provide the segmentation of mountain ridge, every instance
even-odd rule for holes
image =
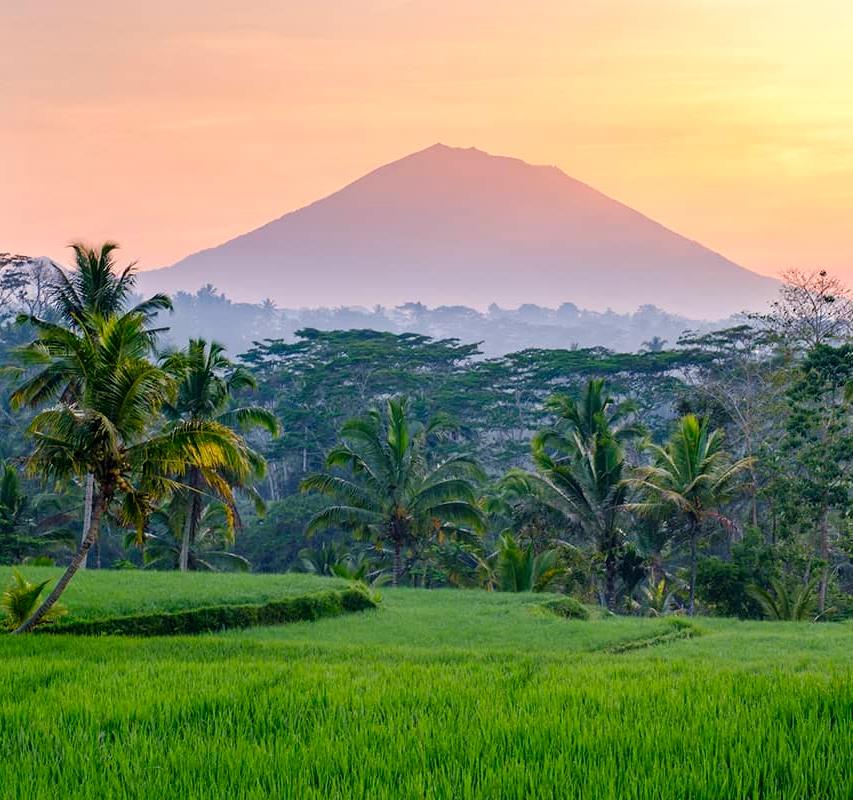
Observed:
[[[716,318],[761,306],[774,295],[778,282],[749,270],[550,165],[532,165],[513,157],[491,155],[475,148],[455,148],[439,143],[374,169],[335,192],[218,245],[191,254],[170,267],[142,273],[145,289],[193,290],[209,282],[237,300],[256,301],[268,297],[288,307],[367,305],[398,305],[410,301],[471,306],[574,303],[587,308],[630,310],[649,302],[673,312],[699,318]]]

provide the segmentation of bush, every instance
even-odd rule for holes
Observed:
[[[47,584],[51,582],[49,578],[39,583],[31,583],[15,568],[12,580],[4,592],[0,604],[4,615],[3,626],[9,630],[15,630],[31,616],[38,606],[41,594]],[[57,603],[51,609],[42,619],[39,624],[45,624],[54,622],[67,613],[65,607]]]
[[[588,609],[580,602],[574,598],[566,596],[551,600],[542,605],[555,614],[564,618],[573,619],[588,620],[590,615]]]
[[[196,608],[175,612],[159,612],[94,620],[72,621],[46,629],[52,633],[65,633],[83,635],[116,635],[151,636],[184,635],[214,632],[230,629],[313,620],[376,607],[376,601],[361,587],[352,587],[342,591],[325,591],[257,605],[226,605]]]
[[[772,549],[764,543],[763,538],[758,531],[750,530],[744,537],[742,541],[731,548],[731,561],[724,561],[716,556],[700,561],[697,571],[697,597],[715,613],[722,616],[759,619],[763,616],[761,606],[751,594],[749,587],[753,585],[768,587],[774,575],[776,563]]]

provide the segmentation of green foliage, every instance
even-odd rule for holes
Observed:
[[[180,377],[175,399],[165,402],[164,413],[168,419],[188,423],[209,422],[246,432],[261,428],[273,437],[279,434],[280,425],[274,414],[261,406],[232,406],[235,395],[242,390],[256,387],[256,382],[249,370],[232,362],[225,356],[223,347],[215,342],[208,343],[201,339],[191,339],[186,349],[161,356],[161,362],[167,371]],[[191,467],[187,476],[187,488],[181,492],[181,499],[185,507],[183,527],[178,537],[181,541],[177,566],[183,571],[190,569],[189,558],[191,549],[197,548],[197,538],[201,538],[199,528],[205,502],[215,501],[225,516],[225,540],[233,541],[238,512],[231,493],[238,488],[254,501],[256,512],[262,515],[265,509],[263,500],[254,488],[254,481],[265,476],[266,460],[252,448],[244,446],[241,453],[243,460],[236,468],[232,465],[216,468]],[[235,568],[240,561],[232,553],[218,558]]]
[[[769,588],[753,585],[747,588],[749,595],[759,603],[767,619],[785,621],[803,621],[815,619],[816,599],[816,590],[820,579],[820,575],[814,575],[808,580],[792,586],[779,578],[771,578]]]
[[[4,614],[4,625],[9,630],[15,630],[30,617],[39,603],[39,599],[45,587],[50,583],[50,579],[35,583],[30,582],[17,570],[12,571],[12,580],[4,591],[0,603],[0,607]],[[46,624],[54,622],[66,614],[67,610],[59,604],[54,604],[49,613],[41,618],[40,624]]]
[[[314,516],[307,527],[308,534],[334,527],[349,529],[378,543],[388,544],[393,550],[394,561],[393,582],[398,585],[403,575],[402,549],[451,538],[473,539],[483,529],[484,521],[477,504],[477,493],[472,481],[482,476],[479,467],[469,458],[455,454],[435,464],[430,462],[430,443],[449,429],[446,418],[434,417],[425,426],[411,417],[407,398],[393,398],[387,401],[384,415],[375,409],[365,417],[350,419],[341,429],[341,443],[329,452],[326,459],[327,470],[342,469],[350,473],[353,479],[343,478],[333,472],[308,476],[302,483],[302,490],[327,495],[335,501]]]
[[[511,534],[507,532],[500,536],[497,564],[498,584],[501,591],[510,592],[541,592],[549,590],[564,575],[565,570],[560,562],[559,553],[555,548],[535,554],[532,545],[521,546]]]
[[[234,533],[227,507],[222,503],[210,502],[200,510],[193,533],[186,550],[186,569],[191,570],[213,571],[228,570],[246,571],[251,567],[247,559],[226,549],[233,540]],[[143,550],[143,564],[146,569],[178,569],[181,563],[183,540],[186,529],[187,516],[191,511],[183,497],[176,496],[165,507],[154,512],[149,517],[141,546]],[[132,546],[138,540],[135,533],[128,536],[127,546]]]
[[[536,474],[513,471],[508,476],[505,483],[517,491],[531,494],[560,513],[569,524],[577,527],[585,539],[592,542],[604,564],[603,601],[611,610],[615,609],[619,566],[625,551],[624,511],[627,489],[624,480],[625,456],[623,443],[637,436],[640,431],[629,416],[634,410],[631,404],[618,404],[608,395],[604,380],[589,380],[580,402],[562,395],[550,398],[549,407],[557,416],[557,423],[535,435],[532,444],[532,457],[537,469]]]
[[[554,599],[543,603],[543,607],[561,617],[569,619],[588,620],[590,616],[589,610],[580,602],[574,598],[566,596]]]
[[[741,541],[731,547],[731,555],[728,561],[714,556],[701,560],[697,570],[697,594],[704,604],[719,615],[746,618],[762,618],[761,606],[751,595],[749,589],[752,585],[767,586],[777,572],[777,557],[772,547],[766,544],[762,535],[757,530],[749,530]]]
[[[220,470],[234,476],[235,482],[244,480],[253,463],[244,439],[220,422],[207,420],[177,420],[152,434],[152,423],[157,420],[164,402],[176,394],[176,376],[149,361],[152,338],[144,312],[130,312],[108,317],[89,315],[73,330],[39,320],[32,321],[38,338],[22,351],[22,357],[38,368],[12,395],[13,404],[37,406],[70,393],[71,400],[37,413],[27,431],[35,442],[28,469],[46,478],[60,480],[92,474],[96,488],[90,527],[66,573],[31,620],[34,625],[64,589],[98,537],[102,518],[118,500],[118,517],[123,524],[135,527],[141,539],[146,520],[156,502],[171,496],[189,470],[202,471],[209,479]],[[220,480],[217,489],[226,502],[233,505],[229,483]]]
[[[732,460],[723,446],[723,432],[718,429],[711,432],[708,420],[689,414],[682,418],[665,446],[647,445],[655,460],[652,465],[638,469],[635,476],[627,480],[626,484],[641,494],[643,499],[625,505],[638,514],[651,516],[669,513],[684,521],[690,546],[690,584],[689,613],[694,614],[698,564],[697,543],[703,527],[710,519],[731,529],[733,523],[720,512],[720,507],[740,490],[739,480],[742,473],[750,468],[753,460],[748,458]]]
[[[38,494],[32,497],[26,493],[18,470],[9,463],[0,463],[0,564],[31,562],[33,557],[64,545],[74,545],[74,535],[68,526],[71,517],[62,507],[62,502],[55,496],[48,494]]]

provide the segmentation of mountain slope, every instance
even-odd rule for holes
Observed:
[[[552,167],[533,166],[516,159],[492,156],[477,150],[436,145],[378,169],[332,195],[219,246],[189,256],[172,267],[144,274],[145,289],[193,290],[209,282],[234,299],[251,301],[269,297],[285,307],[397,304],[415,300],[431,305],[459,303],[482,307],[494,302],[504,306],[535,303],[553,307],[567,301],[587,308],[630,310],[648,302],[691,317],[716,318],[747,308],[760,308],[775,291],[775,281],[758,275],[673,232]]]

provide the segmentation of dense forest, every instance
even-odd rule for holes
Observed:
[[[143,299],[134,295],[134,271],[116,269],[114,248],[78,248],[75,269],[65,273],[45,263],[9,262],[0,274],[3,365],[0,498],[0,564],[73,563],[90,568],[309,571],[369,582],[514,591],[555,591],[623,613],[651,615],[698,612],[754,618],[839,618],[853,611],[853,517],[850,512],[853,442],[853,303],[846,289],[825,272],[789,273],[773,307],[730,327],[654,338],[638,353],[584,345],[593,326],[566,348],[526,348],[500,356],[471,341],[390,330],[358,317],[340,331],[311,326],[274,339],[275,326],[252,321],[246,350],[230,354],[179,306],[194,303],[200,321],[208,302],[227,303],[221,296]]]

